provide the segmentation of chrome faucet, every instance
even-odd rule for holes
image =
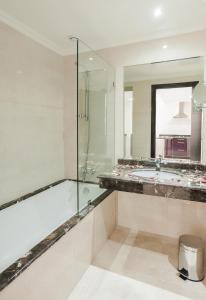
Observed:
[[[162,157],[160,154],[159,157],[155,159],[155,161],[156,171],[160,171],[161,169]]]

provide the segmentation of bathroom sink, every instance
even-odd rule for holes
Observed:
[[[135,176],[140,177],[146,179],[156,179],[162,181],[166,180],[167,181],[171,180],[172,181],[178,181],[182,179],[182,176],[174,172],[167,171],[161,170],[163,171],[150,170],[146,169],[142,169],[140,170],[136,170],[132,172],[131,173],[132,176]]]

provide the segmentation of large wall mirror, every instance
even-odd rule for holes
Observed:
[[[166,159],[197,161],[206,164],[206,158],[204,154],[206,151],[206,141],[204,131],[206,128],[206,121],[204,115],[205,110],[195,105],[193,99],[193,95],[196,87],[199,83],[204,81],[204,59],[200,57],[180,60],[161,62],[141,65],[129,66],[124,68],[124,157],[142,159],[153,158],[161,156]]]

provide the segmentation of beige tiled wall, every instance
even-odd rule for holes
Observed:
[[[96,207],[94,215],[94,229],[93,250],[93,257],[97,256],[96,255],[102,247],[105,242],[114,230],[116,226],[116,205],[117,207],[116,198],[116,192],[113,192],[110,196],[105,199],[100,205]]]
[[[86,270],[92,261],[94,255],[99,248],[104,244],[115,228],[116,222],[116,196],[114,192],[108,197],[88,215],[76,226],[63,237],[41,256],[27,269],[0,293],[0,300],[66,300],[74,287]]]
[[[165,235],[173,237],[178,237],[182,234],[194,234],[201,237],[206,241],[206,204],[204,203],[188,201],[183,200],[137,194],[134,193],[118,192],[118,225],[137,230]]]
[[[63,57],[51,51],[4,24],[0,21],[0,34],[1,38],[0,55],[0,144],[0,167],[1,171],[0,176],[0,204],[10,201],[43,186],[60,179],[64,178],[64,153],[63,130],[64,88],[64,72]]]

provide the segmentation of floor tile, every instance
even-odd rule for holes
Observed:
[[[160,235],[139,231],[133,231],[122,227],[118,227],[95,258],[93,261],[93,265],[99,268],[110,271],[128,278],[154,286],[164,290],[169,291],[194,300],[206,300],[206,280],[197,283],[189,281],[184,281],[178,277],[177,271],[178,257],[178,242],[176,239]]]
[[[153,286],[144,283],[121,275],[92,266],[91,265],[73,291],[68,300],[133,300],[190,300],[184,297]]]

